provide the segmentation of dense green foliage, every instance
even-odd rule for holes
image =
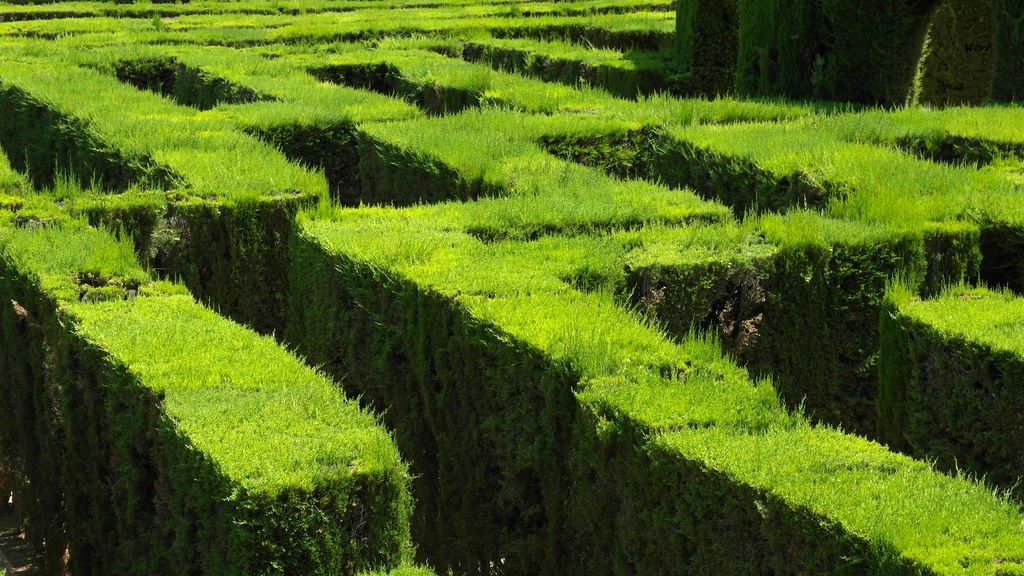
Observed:
[[[736,0],[680,0],[677,12],[676,47],[685,84],[695,93],[724,94],[733,92],[734,80],[738,55],[739,31],[739,17]]]
[[[739,58],[737,66],[737,87],[741,93],[753,95],[784,95],[790,97],[848,101],[887,105],[904,104],[912,92],[914,79],[932,12],[941,0],[739,0]]]
[[[965,287],[983,282],[1024,291],[1021,110],[1017,107],[861,109],[843,104],[735,99],[728,92],[903,105],[929,73],[918,61],[929,21],[940,59],[939,36],[960,30],[931,0],[680,2],[678,13],[658,0],[542,2],[344,0],[197,2],[178,5],[70,3],[0,7],[0,145],[14,166],[0,163],[0,281],[3,364],[0,369],[2,471],[53,574],[67,557],[81,573],[424,574],[411,560],[454,574],[698,574],[719,573],[1016,574],[1024,545],[1019,504],[971,477],[941,472],[870,440],[881,440],[950,471],[960,457],[1004,487],[1020,474],[1012,439],[1001,445],[991,430],[1015,426],[1013,400],[987,407],[949,375],[924,382],[901,359],[926,367],[962,362],[951,374],[995,390],[1006,380],[977,346],[1011,314],[992,303],[1012,297]],[[333,377],[330,382],[270,341],[219,316],[213,309],[280,340]],[[922,417],[950,398],[977,418]],[[958,325],[970,353],[956,354],[935,342]],[[994,52],[1002,66],[1008,19],[996,19]],[[395,440],[339,391],[380,414]],[[962,294],[977,296],[984,309],[958,309]]]
[[[996,44],[997,62],[993,95],[997,101],[1012,101],[1019,102],[1024,99],[1024,4],[1019,0],[995,0]]]
[[[328,381],[272,342],[222,318],[192,300],[181,287],[151,280],[136,264],[133,245],[72,221],[37,227],[0,229],[0,291],[7,305],[0,311],[3,426],[0,434],[5,466],[14,473],[18,505],[30,520],[28,534],[45,553],[42,569],[59,574],[67,548],[74,573],[169,574],[215,573],[220,574],[329,574],[398,563],[409,554],[407,473],[387,433]]]
[[[1019,298],[1007,293],[964,287],[949,289],[933,300],[920,301],[898,286],[889,295],[881,318],[882,352],[880,361],[882,394],[887,398],[880,415],[886,442],[912,453],[935,458],[942,468],[971,471],[1000,486],[1017,490],[1021,468],[1021,395],[1017,389],[1021,367],[1021,320],[1024,309]]]
[[[921,83],[920,102],[938,106],[972,104],[978,105],[987,103],[991,98],[996,75],[996,16],[993,2],[986,0],[946,0],[937,10],[932,20],[925,57],[922,62],[924,71]]]

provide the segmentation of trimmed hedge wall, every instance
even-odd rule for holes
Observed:
[[[156,219],[145,203],[118,224],[136,238],[142,255],[152,257],[154,266],[167,275],[181,277],[199,298],[216,302],[224,313],[265,333],[283,327],[287,251],[281,248],[291,235],[291,224],[298,207],[309,205],[326,185],[319,177],[294,166],[269,146],[237,133],[221,121],[197,118],[195,111],[138,91],[92,71],[65,65],[63,70],[84,84],[100,86],[112,101],[92,102],[89,110],[75,117],[66,86],[53,82],[52,70],[18,67],[11,72],[16,82],[1,76],[0,104],[9,112],[0,119],[0,142],[19,166],[56,166],[88,182],[98,150],[106,154],[121,187],[158,185],[167,192],[167,209]],[[187,135],[170,136],[154,132],[176,126],[166,118],[177,118],[181,121],[194,120],[194,144]],[[266,168],[262,182],[247,190],[241,179],[258,177],[246,168],[256,163]],[[216,153],[241,160],[226,171]],[[33,134],[39,137],[32,146],[23,146]],[[55,172],[44,174],[43,182],[56,178]],[[204,168],[216,169],[212,177],[200,171]],[[110,177],[99,179],[105,186]],[[140,143],[138,133],[146,134]],[[155,182],[150,174],[161,176]]]
[[[992,97],[996,71],[997,57],[995,41],[996,25],[993,0],[946,0],[935,12],[930,29],[926,55],[922,63],[923,73],[919,98],[922,103],[937,106],[962,105],[983,105]]]
[[[736,65],[738,58],[739,28],[739,15],[737,9],[737,0],[679,0],[677,10],[676,51],[680,60],[683,78],[679,81],[696,93],[712,95],[722,95],[732,93],[735,87]]]
[[[882,401],[879,405],[880,431],[885,442],[918,457],[933,459],[944,470],[965,470],[985,477],[988,482],[1021,494],[1020,480],[1024,473],[1024,408],[1019,383],[1024,380],[1024,364],[1016,330],[1024,315],[1024,303],[1010,294],[961,287],[948,290],[934,300],[921,301],[900,286],[888,293],[881,315],[882,346],[879,366]]]
[[[66,546],[74,574],[214,574],[233,575],[338,574],[398,564],[409,556],[409,501],[407,472],[388,434],[368,415],[338,393],[334,384],[306,367],[280,347],[198,305],[178,286],[151,282],[135,262],[131,245],[72,222],[37,229],[0,229],[0,294],[8,304],[0,308],[0,404],[7,415],[0,426],[5,467],[15,472],[16,504],[26,518],[31,543],[45,552],[41,566],[45,574],[63,574]]]
[[[993,573],[1009,557],[992,551],[1023,547],[1016,506],[967,481],[937,474],[926,464],[890,452],[875,443],[809,425],[781,408],[768,383],[752,383],[746,373],[692,340],[678,346],[639,338],[638,322],[599,304],[607,296],[581,294],[550,282],[542,271],[546,263],[523,264],[514,274],[494,275],[518,260],[502,261],[521,249],[540,249],[545,241],[485,244],[406,210],[365,209],[304,221],[294,261],[292,315],[287,340],[340,375],[348,388],[388,407],[404,451],[411,452],[424,494],[440,494],[420,531],[440,522],[466,536],[440,558],[458,570],[484,571],[501,563],[507,573],[758,573],[769,565],[783,573],[930,574]]]
[[[1020,0],[995,0],[996,50],[998,59],[996,68],[993,98],[998,101],[1008,102],[1024,100],[1024,3]]]
[[[940,0],[739,0],[740,23],[737,74],[737,89],[742,94],[784,96],[792,98],[847,101],[891,106],[904,104],[910,95],[932,12],[940,4]]]
[[[417,503],[412,529],[420,558],[431,561],[440,572],[486,573],[503,558],[502,570],[512,574],[559,574],[564,570],[557,534],[564,519],[564,466],[574,408],[571,391],[578,378],[568,366],[555,366],[525,343],[510,339],[451,304],[449,298],[361,262],[334,254],[306,230],[293,245],[291,309],[285,340],[331,374],[341,375],[347,394],[357,394],[382,412],[403,454],[410,460]]]
[[[809,416],[870,437],[875,437],[878,382],[876,363],[879,347],[877,320],[888,282],[895,277],[912,278],[919,290],[936,291],[944,284],[977,278],[980,259],[977,228],[966,225],[952,224],[921,231],[901,230],[795,218],[766,218],[761,225],[769,242],[781,247],[763,286],[765,297],[763,321],[757,326],[758,338],[742,359],[753,372],[773,376],[780,394],[790,406],[803,405]]]

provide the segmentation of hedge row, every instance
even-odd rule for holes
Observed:
[[[301,16],[266,16],[256,15],[227,18],[217,15],[182,16],[168,23],[146,19],[91,18],[4,23],[0,23],[0,37],[54,39],[77,36],[109,45],[125,34],[137,35],[148,43],[181,43],[240,47],[281,43],[287,44],[317,42],[357,42],[394,36],[490,34],[495,37],[567,40],[620,50],[658,51],[671,49],[674,20],[672,13],[660,11],[641,11],[623,14],[587,16],[541,16],[522,18],[510,14],[460,17],[440,7],[432,10],[365,10],[352,14],[312,14]]]
[[[421,114],[412,106],[399,100],[349,88],[325,85],[296,65],[282,60],[268,61],[260,55],[227,48],[178,46],[169,48],[130,45],[107,51],[91,49],[84,59],[87,63],[135,80],[134,84],[171,96],[180,104],[200,108],[217,106],[240,129],[274,144],[294,162],[322,169],[328,181],[331,197],[347,203],[359,203],[353,192],[356,182],[355,126],[362,122],[415,118]],[[237,94],[260,95],[258,104],[232,106],[226,104],[244,104],[253,98],[237,98]]]
[[[706,202],[685,191],[673,191],[640,181],[621,182],[598,171],[556,158],[541,149],[531,131],[543,130],[549,122],[571,127],[577,120],[570,116],[538,117],[498,111],[479,111],[456,116],[399,123],[365,124],[360,131],[360,173],[364,176],[362,197],[369,202],[390,202],[401,206],[423,200],[480,199],[469,206],[472,216],[455,205],[446,204],[419,209],[427,213],[449,214],[482,238],[527,237],[559,231],[567,233],[612,227],[634,226],[647,222],[680,223],[695,221],[719,221],[729,219],[728,211],[721,205]]]
[[[180,286],[151,281],[136,263],[131,244],[58,216],[50,225],[0,228],[0,291],[6,304],[0,312],[3,423],[0,432],[5,467],[13,472],[16,506],[26,518],[29,540],[45,551],[41,566],[46,574],[63,574],[64,564],[75,574],[339,574],[399,564],[410,553],[408,474],[390,437],[371,416],[343,397],[332,382],[306,367],[276,344],[220,317],[194,302]]]
[[[880,411],[883,439],[892,446],[917,456],[935,459],[940,467],[947,470],[965,470],[984,476],[987,481],[1020,493],[1019,480],[1024,474],[1021,395],[1018,387],[1022,369],[1019,325],[1024,310],[1019,299],[1010,294],[978,288],[955,288],[945,291],[936,299],[923,301],[897,286],[887,296],[881,320],[882,347],[880,359],[881,391],[886,400]]]
[[[808,425],[782,408],[768,382],[755,383],[717,352],[717,343],[687,338],[675,345],[616,304],[612,293],[578,284],[585,276],[579,253],[591,255],[585,270],[594,271],[618,242],[602,236],[482,243],[453,221],[421,216],[416,209],[345,210],[302,221],[294,259],[291,323],[285,338],[330,371],[347,375],[346,385],[373,403],[388,404],[400,445],[422,477],[416,488],[443,527],[435,532],[459,537],[423,546],[450,546],[443,555],[454,569],[478,570],[504,560],[504,569],[516,573],[610,572],[617,573],[682,573],[743,572],[771,566],[783,571],[833,573],[996,573],[1021,545],[1017,509],[979,486],[932,472],[930,468],[863,440]]]
[[[293,1],[279,2],[272,5],[265,2],[224,2],[215,1],[191,1],[184,3],[158,2],[153,3],[113,2],[106,1],[88,2],[66,1],[37,4],[13,2],[0,7],[0,22],[47,19],[100,17],[131,18],[176,17],[205,14],[226,16],[251,14],[295,16],[318,13],[347,12],[363,9],[383,9],[396,10],[437,7],[437,0],[324,0],[304,2]],[[446,9],[491,7],[496,13],[509,12],[515,6],[520,16],[555,14],[565,15],[615,13],[640,9],[649,10],[669,10],[669,3],[658,0],[632,0],[625,2],[610,2],[606,0],[578,2],[548,2],[530,1],[525,3],[504,1],[455,0],[445,3]]]
[[[484,62],[496,69],[529,75],[550,82],[558,82],[574,86],[583,83],[603,89],[616,96],[626,98],[663,91],[671,87],[666,72],[666,55],[661,53],[632,52],[626,53],[604,49],[589,48],[559,41],[549,42],[525,39],[491,39],[468,41],[454,55],[472,61]]]
[[[692,324],[725,332],[724,345],[756,372],[775,375],[780,392],[790,404],[802,404],[815,417],[871,435],[875,430],[877,320],[887,280],[894,275],[912,276],[915,288],[931,294],[947,282],[971,281],[978,278],[982,248],[987,258],[1009,264],[1020,260],[993,253],[993,234],[1021,229],[986,226],[980,235],[977,225],[958,222],[966,211],[955,207],[954,198],[973,203],[983,190],[990,194],[997,190],[970,170],[937,166],[864,144],[845,143],[802,126],[755,125],[673,128],[663,130],[595,122],[577,124],[573,129],[588,136],[552,130],[544,138],[549,151],[628,177],[645,177],[678,187],[691,186],[708,198],[722,200],[742,213],[757,209],[790,210],[787,217],[747,218],[747,223],[779,250],[769,258],[699,263],[667,259],[644,266],[636,294],[662,291],[653,312],[673,334],[684,334]],[[935,195],[934,205],[946,212],[927,212],[916,217],[907,210],[893,210],[893,205],[913,197],[918,212],[928,209],[922,193]],[[808,203],[859,223],[847,223],[794,210]],[[1005,202],[1013,197],[1008,186],[1002,185]],[[710,311],[721,318],[700,316]]]
[[[1021,126],[1024,115],[1017,106],[993,106],[981,108],[957,107],[940,110],[929,110],[909,108],[890,112],[872,111],[836,115],[826,120],[827,130],[843,140],[875,143],[888,146],[896,146],[920,157],[948,164],[969,164],[981,168],[991,166],[998,168],[1001,162],[1010,161],[1006,171],[1017,167],[1011,164],[1015,158],[1024,157],[1024,131]]]
[[[293,217],[300,205],[310,204],[327,193],[324,177],[291,164],[275,149],[235,130],[223,114],[203,113],[175,105],[157,96],[136,90],[98,72],[55,61],[17,60],[16,56],[5,60],[0,79],[0,102],[5,111],[0,122],[0,141],[16,166],[32,170],[35,181],[53,182],[60,170],[87,182],[95,180],[105,187],[155,186],[164,189],[170,203],[163,218],[153,223],[139,217],[136,221],[156,226],[152,229],[127,230],[137,237],[153,237],[154,266],[182,278],[198,298],[217,301],[232,316],[267,332],[281,324],[285,288],[282,281],[287,265],[277,245],[290,235]],[[87,87],[89,97],[83,99],[80,87]],[[254,292],[252,286],[264,286],[268,289]]]

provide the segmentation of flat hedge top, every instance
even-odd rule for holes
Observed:
[[[174,104],[157,95],[138,90],[100,72],[53,60],[37,60],[29,55],[5,54],[0,80],[0,87],[15,87],[34,99],[68,115],[86,121],[104,143],[132,160],[146,159],[168,168],[181,177],[181,191],[189,195],[210,198],[253,199],[263,197],[326,194],[327,184],[322,175],[292,164],[276,149],[236,130],[223,114],[213,111],[206,113]]]
[[[780,181],[793,175],[800,175],[814,182],[831,184],[845,193],[829,200],[825,213],[838,217],[903,225],[919,222],[954,220],[962,217],[985,218],[1003,222],[1020,222],[1024,215],[1019,206],[1018,192],[1011,181],[998,172],[933,163],[890,148],[844,139],[840,130],[830,131],[828,122],[818,117],[782,125],[765,123],[722,126],[703,126],[671,128],[667,131],[670,137],[727,158],[747,160],[775,180]]]
[[[78,334],[104,351],[113,361],[125,367],[138,383],[163,396],[163,409],[196,447],[211,457],[229,477],[251,491],[273,494],[289,488],[309,489],[326,480],[340,480],[360,473],[405,473],[396,448],[375,417],[360,410],[357,403],[346,399],[333,382],[311,369],[268,337],[260,336],[198,304],[179,286],[152,281],[136,262],[132,243],[73,221],[59,225],[36,228],[0,228],[0,256],[25,275],[38,281],[40,288],[61,306],[62,313]]]
[[[56,226],[36,229],[0,227],[0,253],[18,269],[36,279],[41,289],[58,302],[76,302],[88,296],[93,288],[95,297],[127,298],[128,290],[152,291],[156,292],[175,291],[163,283],[155,283],[152,287],[149,275],[138,266],[132,243],[127,240],[115,240],[108,234],[75,222],[66,222]],[[177,292],[182,293],[185,289],[178,287]]]
[[[419,220],[358,219],[336,222],[303,220],[303,232],[333,254],[385,271],[390,278],[405,278],[425,291],[446,296],[480,320],[498,328],[505,337],[545,354],[554,364],[568,367],[580,380],[579,395],[586,402],[596,403],[648,429],[714,425],[758,429],[790,420],[768,381],[751,382],[746,372],[724,356],[715,342],[694,337],[679,343],[669,341],[659,329],[618,304],[612,290],[579,291],[567,280],[581,267],[591,271],[611,270],[628,249],[644,243],[639,233],[626,233],[618,239],[603,237],[561,239],[549,236],[533,242],[509,241],[486,243],[464,233],[438,230]]]
[[[1024,300],[1008,291],[997,291],[984,288],[958,287],[944,291],[939,297],[927,300],[904,297],[899,305],[900,313],[924,324],[947,339],[982,344],[992,349],[1010,353],[1019,357],[1024,356]]]
[[[125,366],[140,384],[163,396],[163,408],[194,446],[214,459],[227,476],[250,491],[273,494],[289,488],[310,489],[322,483],[367,473],[405,474],[402,462],[389,436],[371,415],[361,411],[356,402],[347,400],[330,380],[309,368],[268,337],[261,337],[181,295],[91,304],[71,304],[65,309],[79,334],[108,353],[114,361]]]
[[[659,441],[688,458],[695,459],[740,481],[767,489],[790,504],[839,523],[852,534],[876,543],[875,554],[894,558],[898,555],[918,563],[930,573],[956,575],[1004,575],[1024,574],[1024,528],[1017,504],[993,496],[990,490],[965,478],[956,478],[935,472],[929,464],[888,451],[879,444],[833,430],[802,425],[790,430],[777,430],[762,434],[735,434],[720,430],[693,430],[669,433]]]

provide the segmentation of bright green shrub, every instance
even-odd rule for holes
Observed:
[[[356,161],[355,125],[360,122],[413,118],[420,114],[414,107],[400,100],[363,91],[321,83],[307,73],[299,63],[285,60],[268,61],[258,55],[228,48],[176,46],[172,47],[154,47],[136,45],[112,51],[90,50],[84,57],[86,63],[116,75],[138,87],[171,96],[178,104],[203,109],[219,105],[217,111],[225,114],[242,130],[275,145],[292,161],[323,170],[333,197],[347,203],[359,204],[355,195]]]
[[[74,222],[50,227],[0,230],[0,290],[7,305],[0,312],[2,341],[0,401],[8,415],[0,429],[6,463],[19,473],[18,502],[29,518],[28,533],[46,552],[46,573],[60,574],[66,544],[74,573],[163,574],[335,574],[399,564],[407,556],[409,502],[406,471],[388,435],[376,421],[338,393],[335,385],[274,344],[196,304],[179,286],[151,282],[135,262],[132,246]]]
[[[897,276],[913,279],[915,289],[936,291],[945,283],[976,279],[980,260],[977,228],[972,226],[953,224],[914,230],[823,220],[806,214],[792,214],[787,217],[766,217],[758,225],[770,243],[780,248],[759,288],[764,292],[763,316],[756,325],[756,339],[741,358],[756,374],[773,375],[780,394],[790,405],[802,405],[813,418],[870,436],[874,435],[878,394],[876,362],[879,348],[877,321],[888,281]]]
[[[998,163],[1011,161],[1024,157],[1024,131],[1021,124],[1024,119],[1024,112],[1018,106],[960,107],[932,110],[921,108],[906,108],[895,111],[868,110],[855,113],[834,115],[825,121],[828,131],[844,141],[865,142],[898,147],[926,159],[953,165],[968,164],[981,168]]]
[[[156,268],[185,277],[200,299],[219,297],[224,312],[266,333],[282,325],[286,252],[278,244],[290,235],[290,222],[299,205],[307,205],[327,193],[323,177],[290,163],[275,149],[233,129],[223,116],[174,105],[161,97],[134,89],[100,73],[71,65],[6,62],[0,80],[10,113],[0,120],[0,142],[9,150],[25,150],[32,158],[11,155],[29,166],[57,166],[88,181],[95,165],[111,167],[99,179],[104,184],[154,186],[166,190],[170,202],[178,205],[150,230],[131,231],[137,233],[153,232],[158,238],[150,247]],[[34,146],[20,148],[26,133],[43,133]],[[91,87],[90,98],[83,98],[74,88],[75,84]],[[204,208],[200,218],[192,218],[198,205]]]
[[[194,107],[204,111],[223,103],[245,103],[269,99],[248,88],[209,74],[202,70],[185,65],[171,57],[130,60],[124,60],[115,65],[118,79],[141,89],[149,90],[172,98],[180,104]]]
[[[681,81],[691,92],[712,95],[733,93],[735,86],[736,66],[738,58],[739,28],[739,17],[736,0],[680,0],[677,7],[676,50],[684,77]]]
[[[369,203],[413,204],[418,201],[442,201],[452,199],[481,199],[465,211],[455,207],[437,209],[452,212],[459,221],[472,211],[467,227],[480,237],[516,235],[528,231],[535,235],[560,231],[566,233],[604,227],[639,225],[646,222],[722,221],[729,218],[726,208],[700,199],[688,191],[674,191],[642,181],[620,181],[591,168],[565,161],[544,152],[536,142],[545,134],[576,125],[576,118],[563,116],[549,118],[497,111],[482,111],[435,119],[363,125],[360,130],[360,175],[363,180],[362,197]],[[489,202],[490,197],[508,198],[506,202]]]
[[[921,81],[921,92],[919,98],[922,103],[936,106],[961,105],[981,105],[987,103],[991,97],[996,71],[996,59],[995,42],[996,24],[993,3],[988,0],[946,0],[934,13],[929,34],[927,52],[922,64],[924,71]]]
[[[910,96],[931,14],[941,0],[872,0],[868,1],[834,0],[740,0],[739,58],[737,68],[737,89],[746,95],[778,95],[792,98],[848,101],[887,105],[902,105]]]
[[[888,294],[881,316],[882,347],[879,366],[882,401],[878,404],[882,438],[894,447],[921,458],[935,459],[941,469],[964,470],[983,476],[994,485],[1020,490],[1017,484],[1024,473],[1021,431],[1021,395],[1017,389],[1022,369],[1019,325],[1024,308],[1014,295],[977,288],[952,288],[934,299],[922,301],[899,286]]]
[[[600,270],[637,237],[619,245],[605,238],[539,238],[533,241],[483,241],[459,231],[461,224],[414,209],[377,209],[339,211],[303,222],[296,250],[288,341],[332,372],[345,373],[348,390],[389,407],[388,419],[420,478],[416,486],[432,513],[416,523],[429,555],[468,569],[505,559],[505,569],[519,573],[678,573],[741,572],[769,565],[813,572],[960,574],[963,559],[975,574],[993,573],[1006,556],[991,550],[1016,550],[1022,545],[1016,508],[967,481],[938,475],[923,464],[890,453],[875,444],[808,426],[781,408],[771,387],[755,382],[716,352],[717,344],[689,338],[675,345],[619,307],[610,291],[573,288],[584,273],[567,268],[581,259],[573,250],[592,255],[590,270]],[[448,542],[438,542],[439,534],[458,534]],[[841,489],[825,489],[834,480]]]

